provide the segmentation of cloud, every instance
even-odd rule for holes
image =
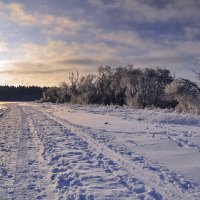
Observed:
[[[32,75],[53,74],[66,73],[68,70],[66,68],[50,69],[46,70],[47,65],[42,64],[38,63],[26,63],[20,62],[22,63],[13,63],[10,67],[6,69],[0,70],[0,74],[4,74],[19,75]]]
[[[120,31],[116,32],[110,32],[108,33],[104,32],[100,32],[96,34],[96,39],[98,40],[112,42],[116,44],[128,46],[139,46],[143,44],[143,42],[141,42],[141,40],[136,32],[130,31]]]
[[[103,12],[108,12],[115,10],[119,12],[121,17],[123,17],[127,19],[139,22],[147,22],[151,23],[160,22],[172,22],[170,21],[174,20],[177,22],[182,22],[189,21],[198,22],[200,19],[199,10],[200,6],[200,2],[196,0],[176,0],[172,1],[168,0],[164,1],[134,0],[119,0],[105,1],[101,0],[97,1],[88,0],[90,4],[94,5],[97,8]],[[160,2],[159,4],[157,3]]]
[[[96,68],[102,64],[106,64],[110,61],[115,57],[115,49],[103,43],[98,44],[82,43],[84,44],[75,43],[69,44],[65,42],[61,41],[50,40],[45,44],[35,44],[29,43],[21,45],[19,48],[12,50],[12,54],[19,56],[16,59],[11,61],[11,60],[4,64],[4,67],[0,69],[0,74],[19,75],[34,75],[32,74],[40,75],[44,74],[47,79],[49,78],[45,75],[53,74],[56,76],[60,74],[66,73],[74,70],[78,70],[82,73],[91,72],[96,72]]]
[[[31,13],[27,12],[25,7],[23,4],[17,3],[4,3],[0,2],[0,12],[1,10],[3,16],[8,20],[20,25],[25,26],[40,26],[45,29],[42,32],[51,35],[58,35],[73,34],[83,26],[87,23],[82,20],[78,21],[76,21],[66,17],[56,16],[47,14],[35,13]]]
[[[113,42],[112,43],[118,52],[116,58],[117,62],[123,66],[127,64],[133,64],[137,67],[153,67],[157,66],[164,67],[177,71],[184,68],[189,70],[195,68],[194,63],[195,59],[199,58],[200,46],[200,41],[196,40],[193,40],[193,37],[189,39],[185,39],[185,37],[182,37],[177,40],[176,41],[176,37],[172,37],[171,35],[167,35],[162,37],[157,36],[157,39],[151,38],[147,38],[149,37],[144,38],[136,32],[130,31],[107,32],[99,31],[98,32],[95,37],[101,41]],[[113,56],[113,62],[115,60]]]
[[[79,67],[70,69],[70,68],[62,66],[63,67],[52,68],[52,66],[51,65],[47,71],[47,68],[48,66],[44,64],[36,63],[26,63],[20,62],[22,63],[13,63],[13,65],[9,66],[9,68],[1,70],[0,69],[0,74],[20,75],[51,75],[51,74],[55,76],[55,75],[57,76],[60,74],[66,74],[71,72],[75,70],[81,71],[81,73],[92,72],[92,73],[96,72],[96,68],[95,70],[91,70],[91,68],[84,68],[84,71],[83,69]],[[56,77],[55,78],[56,80]]]
[[[95,72],[98,66],[103,65],[125,66],[129,64],[133,64],[140,67],[142,66],[146,67],[155,66],[167,67],[175,69],[188,66],[189,68],[194,66],[193,65],[194,60],[199,56],[197,52],[200,52],[200,42],[187,41],[178,43],[173,49],[172,46],[166,46],[162,43],[156,44],[153,40],[147,39],[145,40],[134,34],[127,34],[127,41],[126,39],[123,48],[121,44],[123,41],[121,37],[126,34],[119,31],[119,35],[115,34],[114,40],[117,44],[113,46],[102,42],[100,43],[84,43],[80,44],[75,42],[70,44],[66,42],[58,40],[50,40],[45,44],[42,45],[29,43],[24,44],[17,49],[13,50],[13,54],[19,55],[18,59],[8,63],[6,68],[0,71],[0,73],[23,74],[55,74],[59,74],[74,70],[75,69],[81,72],[87,71]],[[131,43],[132,37],[137,39],[133,46],[127,45],[129,40]],[[101,39],[105,36],[101,34]],[[111,39],[112,33],[111,33],[109,38]]]
[[[55,84],[63,78],[69,71],[78,70],[82,73],[87,72],[96,72],[98,66],[102,65],[121,66],[125,66],[129,64],[133,64],[137,67],[150,67],[155,66],[166,67],[174,70],[191,69],[195,60],[199,57],[200,48],[199,33],[199,23],[200,17],[199,13],[200,3],[196,0],[133,0],[101,0],[97,1],[89,0],[84,1],[76,0],[82,3],[78,6],[72,0],[69,5],[66,3],[60,4],[57,8],[55,1],[49,0],[48,5],[44,3],[46,7],[45,12],[39,12],[38,6],[32,8],[31,5],[36,2],[28,2],[26,6],[20,3],[4,3],[0,0],[0,20],[1,24],[0,45],[0,55],[4,62],[0,61],[0,73],[2,77],[7,76],[17,77],[25,82],[33,82],[43,84]]]
[[[200,26],[188,26],[184,27],[184,36],[185,36],[187,40],[197,40],[198,36],[199,38],[200,32]]]
[[[200,42],[191,40],[183,41],[174,41],[168,44],[164,42],[155,42],[155,40],[148,38],[143,38],[135,32],[127,32],[123,31],[106,33],[102,31],[97,31],[96,35],[96,42],[85,42],[81,43],[75,42],[68,43],[60,40],[49,40],[43,44],[26,43],[21,45],[19,48],[11,50],[13,55],[17,56],[16,60],[12,62],[9,62],[9,66],[14,70],[13,72],[21,73],[23,71],[26,73],[54,73],[66,70],[72,70],[75,68],[82,71],[92,69],[90,70],[95,71],[97,67],[101,65],[124,66],[130,64],[149,66],[165,65],[166,67],[173,66],[174,68],[189,65],[189,64],[193,65],[194,60],[199,57],[200,47]],[[113,44],[108,43],[113,41]],[[20,68],[19,72],[16,71]]]
[[[98,63],[94,62],[96,61],[90,58],[73,58],[69,59],[71,58],[64,60],[66,59],[64,59],[60,61],[60,64],[68,64],[83,65],[91,65],[89,66],[93,65],[95,65]]]
[[[98,61],[104,60],[106,61],[111,55],[115,55],[117,49],[108,45],[104,43],[79,43],[75,42],[69,43],[59,40],[48,40],[47,43],[43,44],[37,44],[29,43],[21,45],[18,49],[15,50],[15,54],[20,55],[22,60],[27,60],[33,62],[37,61],[44,62],[50,62],[52,63],[57,62],[63,60],[68,60],[68,63],[81,64],[81,61],[84,61],[85,64],[91,63],[91,59],[94,60],[100,60]]]
[[[3,52],[9,51],[8,50],[7,43],[3,41],[0,40],[0,53]]]
[[[37,23],[37,19],[32,15],[25,12],[24,7],[22,4],[14,3],[8,3],[8,4],[0,2],[0,10],[4,12],[4,15],[10,18],[10,20],[15,21],[13,22],[18,22],[24,25],[28,25]]]
[[[49,15],[45,15],[41,17],[42,19],[43,20],[39,23],[42,25],[47,27],[46,28],[43,32],[44,33],[51,36],[52,35],[72,35],[76,34],[77,31],[82,27],[86,25],[86,22],[80,21],[75,21],[70,19],[66,17],[58,17]]]

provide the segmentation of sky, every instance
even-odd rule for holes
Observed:
[[[96,73],[99,66],[104,66],[109,65],[113,67],[132,65],[136,68],[158,67],[170,69],[173,75],[177,77],[187,78],[196,81],[194,72],[192,70],[200,71],[200,0],[33,0],[0,0],[0,85],[26,85],[55,86],[63,81],[67,81],[69,73],[78,70],[80,74]]]

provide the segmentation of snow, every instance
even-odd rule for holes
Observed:
[[[4,112],[9,108],[5,106],[6,105],[0,104],[0,116],[2,116]]]
[[[0,199],[81,199],[132,199],[154,199],[158,200],[165,199],[199,199],[200,195],[200,135],[199,131],[200,117],[188,114],[179,114],[174,111],[154,109],[136,110],[125,107],[89,105],[85,106],[65,104],[59,105],[48,103],[41,104],[31,103],[13,103],[0,106],[0,147]]]

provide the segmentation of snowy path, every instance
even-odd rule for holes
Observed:
[[[20,107],[21,119],[21,124],[19,140],[17,150],[16,168],[14,184],[13,199],[39,199],[46,198],[50,199],[52,197],[52,192],[45,187],[49,185],[49,182],[46,176],[45,177],[47,167],[44,162],[42,155],[42,146],[37,134],[32,123],[30,113],[26,112]]]
[[[138,199],[150,200],[173,199],[185,199],[198,200],[200,195],[199,186],[194,184],[172,170],[153,161],[142,154],[138,154],[134,149],[120,143],[104,130],[100,130],[74,124],[51,113],[41,107],[30,104],[8,105],[8,109],[0,119],[0,162],[0,199],[4,200],[11,199],[33,199],[62,200],[66,199],[71,200],[75,199],[80,200],[107,199],[129,199],[133,200]],[[171,134],[167,140],[174,140]],[[199,151],[199,148],[194,148]]]
[[[0,199],[42,199],[43,197],[47,198],[49,196],[50,200],[51,191],[46,191],[45,187],[49,185],[49,182],[47,181],[45,176],[46,172],[46,164],[42,161],[41,150],[42,147],[33,126],[32,127],[30,116],[21,109],[23,108],[16,106],[9,106],[9,110],[1,119],[1,154],[0,152],[1,160],[1,186]]]
[[[20,130],[20,115],[19,110],[16,108],[11,111],[9,108],[7,111],[0,119],[0,186],[1,184],[0,191],[0,199],[11,199],[12,197],[14,180],[15,176],[16,162],[17,148]]]

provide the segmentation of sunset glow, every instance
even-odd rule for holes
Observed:
[[[200,40],[199,36],[200,30],[200,18],[199,11],[200,5],[199,1],[193,0],[176,0],[172,1],[166,0],[159,1],[153,0],[146,0],[142,1],[136,0],[110,0],[106,1],[102,0],[97,1],[91,0],[60,0],[56,1],[52,0],[36,0],[32,1],[18,0],[0,0],[0,62],[1,84],[18,85],[16,84],[35,85],[57,85],[66,79],[66,74],[72,71],[78,70],[82,73],[95,73],[100,65],[125,66],[131,64],[137,67],[153,67],[158,66],[169,69],[177,76],[186,77],[194,80],[195,75],[191,72],[191,68],[199,71],[199,65],[194,65],[194,61],[199,58],[200,46]]]

